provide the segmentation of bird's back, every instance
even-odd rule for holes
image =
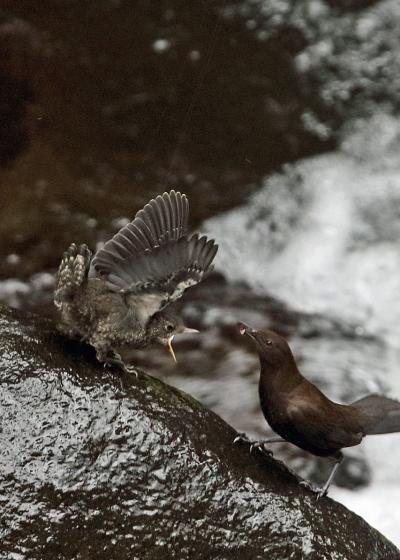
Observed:
[[[360,424],[358,411],[351,406],[341,405],[330,400],[314,385],[298,373],[295,384],[292,379],[288,390],[284,389],[289,385],[280,381],[275,390],[269,390],[264,384],[260,383],[260,396],[263,412],[272,429],[285,439],[305,450],[317,455],[324,456],[332,455],[343,447],[349,447],[359,444],[363,436]]]

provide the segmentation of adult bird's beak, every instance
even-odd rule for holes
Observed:
[[[167,345],[168,350],[172,357],[175,362],[176,364],[177,362],[177,361],[174,350],[173,351],[172,343],[174,336],[174,334],[167,339],[166,347]]]
[[[239,331],[242,336],[246,334],[250,336],[254,335],[256,331],[246,324],[242,322],[238,322],[237,325],[239,329]]]
[[[257,340],[257,334],[258,334],[257,330],[242,322],[238,322],[237,325],[239,329],[239,331],[242,336],[247,335],[251,338]]]

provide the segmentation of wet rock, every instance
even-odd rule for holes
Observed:
[[[361,519],[330,499],[316,500],[313,494],[299,486],[296,479],[280,463],[261,455],[250,456],[246,447],[233,447],[234,430],[191,397],[143,373],[139,379],[123,377],[96,364],[91,351],[56,334],[52,322],[2,308],[0,316],[1,371],[0,489],[1,499],[0,550],[2,557],[24,559],[127,559],[196,558],[241,558],[398,559],[400,554],[394,547]]]

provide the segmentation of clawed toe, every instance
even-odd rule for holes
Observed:
[[[327,490],[324,488],[319,487],[307,481],[303,480],[299,482],[299,486],[300,485],[308,489],[313,492],[316,496],[317,500],[327,495]]]
[[[250,451],[252,454],[255,450],[258,451],[264,451],[263,445],[256,441],[250,444]]]
[[[113,368],[117,367],[121,369],[125,373],[130,374],[134,374],[137,379],[139,377],[139,373],[135,367],[133,366],[126,365],[118,353],[114,355],[106,358],[103,363],[103,367],[108,367]]]
[[[299,483],[299,485],[310,490],[315,493],[318,493],[320,489],[320,488],[313,484],[305,480],[301,480]]]
[[[251,442],[245,433],[240,433],[234,438],[233,443],[236,444],[246,443],[250,444]]]
[[[234,444],[246,444],[250,445],[250,453],[253,453],[254,451],[258,451],[266,455],[271,456],[274,454],[270,449],[266,448],[263,441],[253,441],[248,438],[245,434],[238,434],[233,441]]]
[[[255,441],[257,442],[253,442],[250,447],[250,451],[251,453],[255,450],[260,452],[266,455],[271,457],[273,456],[273,452],[268,448],[267,449],[263,443],[264,442],[259,442]]]
[[[137,378],[139,377],[139,373],[134,366],[128,366],[124,364],[122,368],[124,372],[135,375],[136,379]]]

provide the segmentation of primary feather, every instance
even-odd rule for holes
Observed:
[[[146,319],[170,303],[180,298],[186,289],[200,282],[209,269],[218,249],[214,241],[198,235],[187,236],[189,205],[187,196],[173,190],[156,197],[137,213],[133,221],[125,226],[95,254],[91,264],[90,277],[97,277],[103,279],[111,291],[131,295],[130,299],[138,309],[140,316]],[[152,305],[148,306],[148,293],[153,293]]]

